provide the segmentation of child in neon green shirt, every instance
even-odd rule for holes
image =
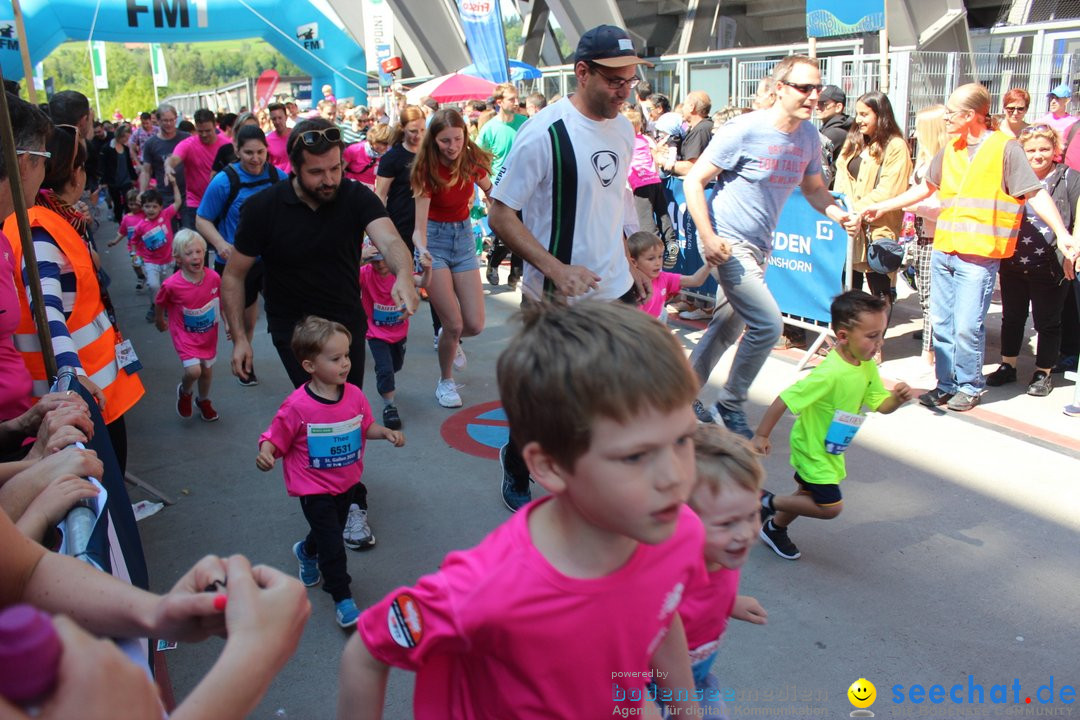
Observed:
[[[763,490],[761,539],[781,558],[792,560],[802,555],[787,534],[787,528],[799,515],[827,519],[837,517],[843,508],[839,482],[847,475],[843,454],[864,419],[862,406],[881,413],[891,413],[912,398],[912,392],[906,383],[898,383],[890,393],[883,385],[873,358],[881,348],[888,322],[886,300],[854,289],[837,296],[831,305],[831,323],[836,336],[836,348],[809,375],[782,392],[766,412],[752,441],[757,452],[767,455],[771,447],[769,435],[786,410],[790,409],[797,417],[790,436],[791,463],[795,470],[796,492],[781,497]]]

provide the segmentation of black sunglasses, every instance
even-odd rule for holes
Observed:
[[[820,93],[825,86],[822,84],[792,83],[781,79],[778,83],[792,88],[805,95],[808,95],[815,91]]]

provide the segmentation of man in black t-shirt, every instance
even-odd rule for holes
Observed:
[[[714,125],[710,118],[711,108],[711,100],[707,93],[700,91],[695,91],[688,94],[681,108],[684,119],[688,125],[688,129],[679,146],[676,161],[662,168],[677,176],[685,176],[708,145],[712,138]]]
[[[366,320],[360,299],[359,270],[362,240],[365,231],[397,277],[393,290],[394,299],[411,315],[418,305],[409,253],[378,198],[364,185],[342,177],[342,144],[339,130],[322,118],[299,122],[290,135],[288,149],[294,173],[287,182],[278,183],[248,198],[242,209],[234,247],[221,282],[225,316],[233,328],[243,328],[244,278],[258,256],[262,258],[265,274],[265,299],[268,329],[277,352],[295,387],[300,387],[309,378],[292,353],[290,345],[294,325],[309,314],[342,323],[352,333],[350,382],[362,387]],[[247,379],[252,369],[252,347],[243,332],[233,333],[232,371],[236,376]]]

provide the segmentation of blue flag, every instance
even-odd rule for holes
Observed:
[[[476,75],[496,83],[509,82],[509,70],[499,0],[458,0],[459,12],[469,52],[477,71]]]

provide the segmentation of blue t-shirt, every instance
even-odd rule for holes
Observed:
[[[236,171],[241,184],[253,183],[261,179],[267,181],[255,187],[241,187],[235,199],[222,222],[216,227],[228,244],[234,244],[235,233],[240,220],[240,210],[247,198],[271,186],[270,179],[270,162],[266,163],[261,174],[253,175],[244,170],[240,162],[231,165]],[[197,215],[214,222],[218,218],[230,194],[230,182],[227,174],[223,171],[217,173],[211,180],[198,207]],[[280,179],[285,179],[287,175],[279,172]]]
[[[736,242],[750,242],[767,253],[771,250],[773,235],[782,208],[792,191],[806,176],[821,173],[820,140],[817,129],[810,122],[802,122],[791,134],[779,131],[767,117],[767,111],[759,111],[735,117],[720,128],[700,157],[721,170],[709,201],[714,231],[721,237]]]

